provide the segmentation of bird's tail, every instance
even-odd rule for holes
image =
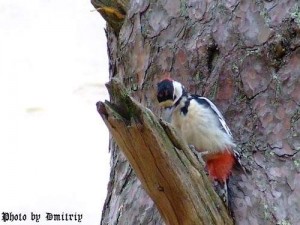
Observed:
[[[229,207],[229,203],[228,188],[228,183],[227,181],[223,182],[216,181],[215,180],[214,185],[215,190],[221,199],[224,203],[227,208]]]
[[[224,182],[214,181],[214,187],[216,192],[219,196],[223,202],[227,209],[230,216],[234,218],[234,215],[232,209],[232,205],[231,192],[229,187],[228,186],[228,180],[227,180]]]

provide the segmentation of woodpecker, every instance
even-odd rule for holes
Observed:
[[[160,81],[157,85],[157,99],[161,107],[171,109],[171,123],[189,146],[193,146],[196,151],[200,153],[205,164],[208,174],[211,179],[219,184],[221,190],[217,190],[228,208],[228,198],[227,183],[234,165],[239,162],[239,155],[234,149],[236,145],[233,140],[232,134],[225,121],[223,116],[214,104],[207,98],[188,93],[182,84],[169,78]]]

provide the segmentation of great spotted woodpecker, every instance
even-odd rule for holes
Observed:
[[[157,88],[157,98],[160,105],[164,108],[171,108],[171,123],[189,146],[194,146],[195,150],[201,154],[206,166],[209,176],[220,185],[218,192],[227,206],[228,206],[228,201],[227,182],[231,173],[232,169],[236,162],[239,162],[239,155],[234,149],[236,145],[233,140],[231,132],[226,124],[223,116],[217,108],[209,99],[188,93],[182,84],[176,81],[167,78],[158,83]]]

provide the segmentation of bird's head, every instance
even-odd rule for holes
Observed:
[[[169,78],[165,78],[167,79],[164,79],[157,84],[157,98],[160,106],[165,108],[172,107],[181,97],[185,91],[184,86],[180,83]]]

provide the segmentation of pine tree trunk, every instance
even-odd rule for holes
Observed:
[[[110,77],[117,77],[130,92],[131,96],[158,116],[162,113],[158,106],[155,95],[156,83],[164,77],[169,76],[183,83],[190,92],[199,94],[212,99],[223,113],[241,152],[243,165],[251,172],[247,176],[234,172],[230,184],[232,205],[236,224],[244,225],[265,224],[287,224],[300,225],[300,65],[300,2],[296,0],[277,1],[199,0],[182,1],[176,0],[157,0],[107,1],[93,0],[93,4],[108,22],[107,31]],[[144,190],[131,167],[113,139],[110,141],[111,161],[111,173],[107,198],[103,209],[101,224],[164,224],[156,206]]]

